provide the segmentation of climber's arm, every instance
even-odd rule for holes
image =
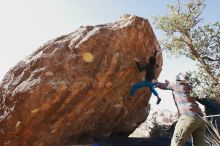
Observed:
[[[155,87],[159,88],[163,90],[174,90],[173,86],[172,86],[168,80],[165,80],[165,83],[157,82],[155,83]]]

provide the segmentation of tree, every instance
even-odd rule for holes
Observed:
[[[174,3],[167,5],[169,12],[166,16],[158,16],[154,17],[154,22],[157,28],[161,29],[164,32],[165,36],[164,40],[162,40],[162,46],[169,52],[173,55],[183,55],[190,58],[195,61],[198,65],[199,69],[195,72],[190,72],[189,74],[192,78],[193,84],[197,87],[195,91],[197,95],[201,96],[208,95],[209,97],[220,98],[219,92],[220,88],[219,81],[220,83],[220,26],[219,22],[212,23],[208,24],[204,24],[202,20],[201,16],[206,5],[206,0],[189,0],[185,3],[179,0],[175,0]]]

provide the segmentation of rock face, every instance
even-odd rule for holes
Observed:
[[[158,42],[148,21],[145,19],[135,16],[125,15],[119,21],[102,25],[81,27],[74,32],[51,41],[45,44],[24,60],[20,62],[7,73],[1,83],[0,88],[0,141],[1,145],[21,146],[55,146],[92,142],[95,137],[104,136],[108,136],[115,133],[121,133],[128,134],[132,133],[134,129],[146,119],[148,102],[151,95],[149,89],[142,89],[137,92],[132,100],[123,100],[122,96],[128,96],[131,85],[136,82],[142,80],[143,74],[139,72],[133,59],[138,58],[142,61],[147,57],[151,56],[155,48],[160,49]],[[157,64],[161,66],[157,70],[157,77],[161,71],[162,61],[162,54],[157,55]],[[85,53],[91,55],[86,60]]]

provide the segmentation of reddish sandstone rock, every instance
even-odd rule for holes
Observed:
[[[73,143],[73,144],[91,142],[95,137],[104,136],[108,136],[115,133],[124,133],[129,134],[142,122],[147,118],[147,106],[151,94],[148,89],[140,89],[131,101],[125,101],[121,98],[128,95],[131,85],[136,82],[142,80],[143,74],[138,72],[136,65],[133,59],[138,58],[143,61],[147,57],[151,56],[155,48],[161,49],[148,21],[139,17],[126,15],[116,22],[102,25],[81,27],[74,32],[51,41],[45,44],[24,60],[20,62],[7,73],[1,83],[0,88],[0,141],[1,145],[21,146],[58,146]],[[83,55],[87,52],[91,53],[93,58],[89,62],[83,61]],[[157,77],[161,71],[162,61],[162,55],[157,55],[157,62],[160,66],[157,71]]]

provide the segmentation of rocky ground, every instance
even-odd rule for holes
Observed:
[[[101,146],[170,146],[170,139],[168,138],[128,138],[117,136],[113,136],[113,137],[106,139],[99,140],[98,143]]]
[[[169,138],[158,137],[156,138],[128,138],[117,136],[113,136],[115,137],[111,137],[107,139],[102,139],[98,141],[98,144],[101,146],[170,146],[170,143],[171,139]],[[186,145],[187,146],[191,146],[191,143],[188,142]]]
[[[155,110],[151,109],[148,117],[145,122],[140,125],[130,136],[131,137],[152,137],[150,138],[157,137],[167,137],[171,138],[174,128],[173,122],[177,121],[177,113],[172,111],[166,110],[168,109],[162,110]]]
[[[170,146],[170,143],[171,139],[169,138],[164,138],[160,137],[154,138],[133,138],[117,136],[113,136],[109,138],[103,138],[98,140],[96,144],[84,145],[77,145],[80,146]],[[187,141],[186,146],[191,146],[191,143]],[[70,145],[73,146],[77,146],[75,145]]]
[[[163,110],[157,111],[152,109],[146,121],[142,124],[128,137],[121,136],[117,135],[112,136],[108,138],[101,138],[97,139],[96,144],[84,145],[82,146],[170,146],[171,139],[172,135],[174,129],[173,122],[177,120],[177,116],[176,113],[168,110]],[[186,146],[191,146],[191,142],[190,141],[186,143]]]

